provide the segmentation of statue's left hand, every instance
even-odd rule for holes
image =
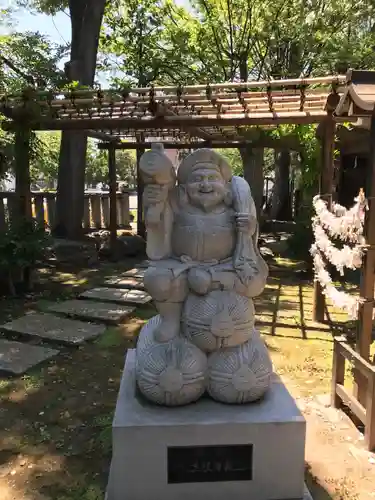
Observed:
[[[257,221],[256,217],[248,213],[236,213],[235,217],[236,219],[236,226],[238,230],[239,231],[248,235],[251,236],[255,233]]]

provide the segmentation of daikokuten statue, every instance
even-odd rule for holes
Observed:
[[[146,398],[156,403],[170,406],[183,405],[195,401],[206,392],[214,399],[226,403],[244,403],[257,400],[263,396],[271,383],[272,365],[266,346],[254,327],[254,308],[252,298],[263,292],[268,274],[268,269],[257,248],[258,226],[255,206],[248,183],[242,178],[232,175],[231,168],[225,159],[213,150],[199,149],[185,158],[181,163],[176,174],[172,163],[164,153],[161,145],[156,144],[140,159],[140,169],[145,184],[144,195],[145,220],[147,231],[147,253],[151,263],[144,276],[144,286],[153,298],[159,314],[153,318],[142,328],[138,342],[136,374],[138,387]]]

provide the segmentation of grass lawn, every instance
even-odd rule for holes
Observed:
[[[104,335],[95,341],[76,348],[63,348],[56,358],[20,378],[0,378],[0,500],[103,500],[111,453],[111,426],[126,350],[134,345],[140,328],[155,312],[152,306],[139,307],[131,319],[119,327],[109,327]],[[295,397],[307,397],[329,392],[330,387],[333,333],[340,333],[345,317],[330,308],[331,324],[317,325],[311,321],[312,301],[312,284],[299,282],[293,279],[295,266],[288,268],[286,262],[282,262],[272,270],[268,285],[262,296],[256,299],[257,323],[271,352],[275,367]],[[134,266],[136,262],[127,262],[125,266],[102,265],[100,269],[59,272],[49,269],[40,269],[38,286],[34,294],[25,299],[0,301],[0,317],[3,322],[30,309],[44,308],[46,303],[75,296],[82,290],[99,284],[106,276]],[[319,486],[319,478],[310,471],[309,480],[318,498],[358,498],[351,488],[333,483],[331,490]]]

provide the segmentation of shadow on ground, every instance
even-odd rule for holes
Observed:
[[[310,470],[309,466],[307,464],[305,471],[305,477],[306,485],[313,499],[314,500],[331,500],[334,498],[319,482],[318,478],[314,476]]]
[[[103,500],[111,454],[111,424],[122,372],[126,350],[135,345],[140,326],[156,312],[151,305],[137,310],[132,320],[120,327],[109,327],[103,337],[77,348],[62,348],[59,356],[21,378],[13,379],[0,378],[0,440],[1,444],[0,463],[0,499],[11,500],[15,497],[36,500]],[[312,284],[296,282],[289,268],[283,275],[271,276],[266,291],[255,302],[258,325],[272,354],[278,372],[292,377],[294,382],[307,390],[324,391],[329,379],[332,337],[338,332],[329,325],[314,325],[311,320]],[[1,311],[2,320],[19,315],[26,310],[34,308],[41,299],[55,300],[74,296],[84,289],[100,284],[104,277],[120,270],[112,266],[66,273],[50,270],[40,273],[43,285],[28,299],[14,302],[6,301],[7,307]],[[315,499],[321,500],[331,498],[328,494],[323,495],[316,480],[307,471],[307,478]],[[134,262],[121,269],[132,267]],[[315,383],[309,386],[309,378]],[[7,490],[13,495],[7,498]]]

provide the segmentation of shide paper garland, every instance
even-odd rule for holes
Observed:
[[[313,257],[315,281],[319,282],[322,288],[322,292],[326,297],[330,299],[335,306],[345,311],[351,319],[356,319],[358,312],[359,305],[365,301],[358,297],[356,297],[346,292],[338,290],[334,285],[325,265],[320,253],[315,244],[312,246],[310,251]]]
[[[341,239],[341,240],[361,245],[365,244],[363,233],[363,228],[365,212],[367,209],[367,201],[362,190],[355,199],[355,205],[349,210],[338,204],[332,204],[332,211],[328,210],[327,205],[318,195],[313,198],[313,204],[316,214],[313,218],[313,222],[316,222],[323,227],[326,232],[332,237]]]
[[[356,319],[360,305],[364,300],[343,291],[339,291],[334,285],[331,277],[326,268],[322,253],[331,265],[334,265],[343,276],[344,268],[355,269],[361,268],[363,255],[366,250],[365,239],[363,235],[364,219],[367,202],[362,189],[355,200],[355,205],[349,210],[338,204],[333,204],[332,211],[328,210],[327,205],[319,196],[314,196],[313,203],[316,214],[312,219],[315,241],[310,250],[313,259],[314,271],[314,279],[319,282],[322,288],[322,292],[337,307],[345,311],[351,319]],[[351,243],[352,246],[345,245],[339,250],[330,240],[329,236]]]
[[[353,270],[361,268],[362,263],[362,259],[365,249],[361,244],[354,247],[344,245],[342,249],[336,248],[329,238],[327,234],[319,224],[313,223],[313,230],[315,238],[315,243],[319,251],[322,252],[330,263],[335,266],[342,276],[344,275],[344,268],[348,268]]]

